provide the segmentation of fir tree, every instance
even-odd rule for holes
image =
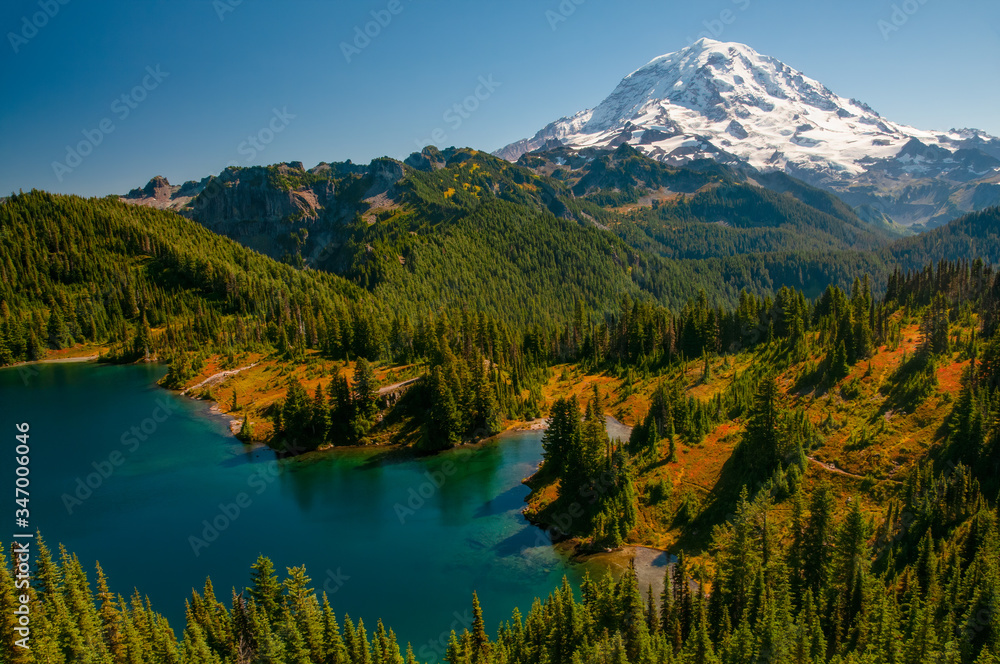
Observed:
[[[353,395],[353,401],[358,415],[366,419],[374,416],[379,387],[371,364],[362,357],[356,362],[354,374]]]
[[[780,417],[778,401],[779,391],[776,380],[772,375],[762,379],[758,385],[750,411],[747,416],[747,425],[739,445],[736,457],[744,469],[744,473],[749,482],[762,482],[772,475],[773,471],[780,466],[782,459],[779,425]]]
[[[250,595],[261,610],[268,621],[274,626],[280,615],[281,600],[280,602],[281,588],[274,570],[274,566],[270,559],[261,555],[251,567],[252,571],[252,584],[249,590]]]

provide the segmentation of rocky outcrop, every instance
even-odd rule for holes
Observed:
[[[126,202],[174,210],[200,223],[213,231],[227,236],[276,259],[287,259],[316,266],[329,262],[334,255],[345,226],[359,214],[373,220],[378,210],[397,205],[399,193],[397,184],[405,175],[404,165],[392,158],[374,159],[369,165],[323,162],[308,171],[300,161],[269,166],[230,167],[218,175],[174,187],[162,176],[153,177],[145,187],[134,189],[120,199]]]
[[[292,220],[314,221],[335,198],[335,186],[332,180],[321,178],[315,180],[303,169],[284,164],[277,167],[257,167],[237,169],[228,169],[218,176],[211,179],[203,191],[191,203],[191,214],[196,220],[216,230],[228,226],[250,223],[275,223]]]
[[[125,202],[157,208],[179,211],[189,204],[192,199],[203,191],[207,179],[200,182],[189,181],[180,186],[172,185],[164,176],[155,176],[143,187],[134,189],[119,199]]]
[[[445,160],[438,149],[433,146],[427,146],[420,152],[413,152],[404,162],[405,165],[417,170],[429,172],[445,167]]]

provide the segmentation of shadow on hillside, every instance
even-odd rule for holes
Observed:
[[[922,402],[934,392],[937,384],[936,365],[932,358],[926,353],[917,353],[912,355],[894,371],[888,380],[890,388],[880,410],[881,415],[891,410],[913,413]]]
[[[681,537],[677,541],[676,546],[682,551],[703,551],[711,544],[712,530],[715,525],[725,523],[735,516],[735,512],[741,490],[746,481],[745,470],[737,459],[737,455],[733,454],[727,459],[722,468],[718,479],[705,500],[704,506],[696,517],[683,528]],[[748,486],[751,491],[755,487]]]

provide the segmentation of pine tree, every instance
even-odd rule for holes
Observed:
[[[249,412],[247,412],[244,417],[238,436],[237,436],[239,440],[245,443],[249,443],[253,442],[253,429]]]
[[[688,660],[693,664],[717,664],[719,661],[717,657],[710,637],[704,605],[702,605],[697,618],[697,623],[689,639],[687,649],[688,653]]]
[[[153,349],[153,338],[151,329],[147,319],[145,310],[143,310],[140,321],[137,326],[135,338],[133,342],[133,353],[137,358],[141,358],[148,361],[152,355]]]
[[[800,601],[803,594],[805,573],[804,569],[806,556],[805,529],[805,507],[801,488],[799,488],[792,497],[792,512],[789,527],[790,541],[787,553],[787,565],[791,594],[796,601]]]
[[[649,636],[643,603],[638,585],[638,579],[634,559],[630,559],[628,568],[622,575],[618,592],[618,602],[621,608],[624,627],[624,638],[629,661],[636,662],[643,660],[649,647]]]
[[[249,590],[250,595],[272,625],[274,625],[280,616],[280,600],[281,588],[274,570],[274,566],[270,559],[261,555],[251,567],[252,573],[252,584]]]
[[[420,444],[424,450],[437,450],[450,447],[460,442],[460,415],[451,389],[441,366],[436,366],[432,371],[429,385],[430,405],[424,433]]]
[[[323,630],[324,638],[324,655],[322,659],[323,664],[346,664],[348,655],[337,620],[326,594],[324,593],[322,599]]]
[[[829,376],[831,381],[835,382],[845,377],[850,373],[851,365],[849,364],[847,351],[844,341],[839,341],[835,347],[829,358]]]
[[[942,354],[949,352],[949,325],[948,302],[944,295],[938,294],[932,299],[931,303],[921,321],[920,328],[921,339],[920,344],[920,350],[925,353]]]
[[[473,591],[473,620],[472,643],[472,655],[471,660],[472,664],[481,664],[487,661],[489,654],[489,641],[487,635],[480,605],[477,594]]]
[[[460,646],[454,630],[451,630],[445,657],[445,661],[449,664],[467,664],[467,659],[463,650]]]
[[[838,585],[842,588],[842,601],[846,609],[845,624],[849,625],[865,603],[862,596],[869,566],[868,542],[869,536],[868,525],[860,508],[860,501],[852,498],[850,509],[836,537],[836,565]]]
[[[660,616],[661,630],[669,638],[673,635],[677,621],[677,617],[675,608],[675,604],[672,567],[668,565],[665,569],[664,576],[664,586],[661,594],[660,609]]]
[[[484,361],[478,361],[474,384],[475,400],[474,409],[476,413],[475,426],[481,436],[488,436],[498,434],[502,429],[501,416],[499,407],[492,383],[488,379],[487,373],[482,367]]]
[[[660,621],[655,602],[655,596],[653,590],[652,584],[650,583],[647,590],[647,601],[646,614],[647,630],[650,635],[657,635],[660,631]]]
[[[347,445],[355,442],[355,431],[352,424],[355,419],[354,404],[350,387],[345,375],[338,374],[333,380],[328,390],[328,396],[330,403],[330,420],[329,439],[335,445]]]
[[[327,404],[327,400],[323,390],[322,384],[318,383],[315,390],[310,413],[310,428],[313,439],[317,445],[326,441],[329,435],[331,426],[331,414]]]
[[[109,590],[107,580],[99,563],[96,567],[97,581],[97,598],[100,603],[101,634],[108,649],[115,661],[121,661],[125,659],[126,650],[123,636],[120,629],[123,617],[116,604],[115,597]]]
[[[764,481],[771,476],[775,469],[780,467],[782,459],[779,427],[780,417],[778,402],[779,392],[776,380],[772,375],[762,379],[758,385],[751,408],[747,416],[747,425],[739,445],[737,455],[738,461],[742,466],[748,481],[756,483]]]
[[[355,365],[353,392],[353,399],[357,413],[362,417],[366,419],[374,416],[379,387],[372,366],[364,357],[358,359]]]
[[[306,441],[310,438],[308,428],[310,423],[311,409],[308,394],[301,384],[296,378],[292,377],[289,381],[285,399],[280,410],[280,427],[283,435],[286,448],[292,451],[302,451],[310,448]]]
[[[828,576],[834,541],[835,524],[833,520],[834,502],[831,488],[828,483],[823,483],[815,491],[810,502],[810,515],[803,534],[804,546],[803,570],[806,587],[812,590],[814,596],[821,597],[828,583]]]
[[[574,429],[570,418],[579,416],[575,413],[571,413],[570,403],[567,399],[559,398],[550,408],[548,425],[542,437],[543,456],[546,470],[558,478],[564,476],[571,443],[570,439],[571,433]]]
[[[678,554],[678,558],[673,567],[673,577],[672,584],[674,589],[675,605],[674,610],[679,624],[681,638],[686,639],[691,629],[694,620],[693,611],[693,601],[689,584],[689,575],[686,556],[683,551]]]
[[[46,329],[48,345],[49,349],[58,350],[64,348],[72,343],[70,336],[61,312],[58,307],[53,304],[51,308]]]

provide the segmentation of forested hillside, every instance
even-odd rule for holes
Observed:
[[[787,285],[817,297],[830,284],[846,288],[861,274],[870,274],[880,288],[899,260],[906,269],[918,269],[927,262],[975,255],[994,261],[997,250],[983,227],[930,244],[914,240],[892,244],[894,233],[869,214],[870,224],[834,196],[783,174],[701,160],[678,168],[652,160],[625,144],[614,149],[556,150],[525,154],[516,165],[470,148],[426,149],[401,163],[384,157],[368,164],[324,163],[306,171],[300,163],[250,168],[232,168],[195,186],[191,182],[174,193],[194,196],[179,210],[211,229],[290,264],[332,272],[377,295],[379,300],[412,316],[434,307],[476,309],[518,324],[557,321],[572,314],[575,299],[602,315],[610,313],[623,293],[678,308],[702,289],[725,305],[736,305],[741,288],[761,296]],[[156,180],[122,200],[165,206],[158,197],[164,188]]]
[[[399,418],[418,417],[420,436],[385,433],[397,442],[421,440],[429,449],[495,432],[502,420],[518,420],[538,413],[545,366],[585,356],[627,364],[637,359],[616,337],[627,320],[649,319],[664,329],[644,333],[647,346],[659,334],[677,352],[692,358],[711,346],[686,341],[695,325],[747,326],[746,320],[727,324],[719,308],[756,301],[794,282],[808,299],[817,297],[831,284],[849,284],[860,275],[872,275],[871,291],[879,293],[894,260],[917,266],[922,255],[946,256],[974,250],[996,251],[997,210],[987,210],[923,236],[901,240],[872,251],[755,253],[675,261],[644,250],[596,220],[583,223],[534,208],[561,198],[545,198],[546,181],[524,169],[473,151],[427,152],[441,160],[425,170],[413,169],[400,196],[409,204],[386,212],[373,224],[358,219],[343,232],[355,234],[344,247],[364,247],[343,276],[281,264],[213,234],[172,213],[105,200],[86,200],[34,192],[9,198],[0,208],[4,278],[0,301],[0,364],[39,358],[51,351],[85,343],[114,360],[157,359],[171,363],[165,385],[184,387],[219,355],[230,369],[242,353],[271,356],[276,363],[333,362],[362,358],[389,366],[418,364],[406,371],[433,377],[440,366],[442,380],[424,382],[400,405]],[[277,398],[247,390],[243,415],[267,424],[256,433],[280,447],[281,432],[288,424],[297,449],[364,441],[382,418],[370,403],[359,411],[345,399],[354,390],[308,381],[311,400],[320,387],[340,428],[325,424],[325,416],[306,428],[306,408],[293,405],[284,419]],[[797,200],[734,184],[743,192],[730,201],[745,214],[807,220]],[[643,208],[619,217],[615,227],[639,229],[641,215],[692,228],[725,228],[691,219],[677,222],[676,211],[689,205],[681,198],[674,205]],[[831,228],[849,213],[820,197],[831,213],[817,216]],[[568,204],[587,207],[607,222],[614,213],[582,199],[565,198]],[[623,155],[630,168],[651,166],[633,155]],[[724,347],[744,347],[746,340],[736,334]],[[720,178],[718,166],[707,177]],[[670,171],[656,177],[681,177]]]
[[[726,265],[734,276],[764,260],[793,272],[796,252],[674,262],[636,249],[611,230],[542,212],[531,216],[515,200],[470,201],[457,193],[484,186],[471,157],[463,165],[420,172],[413,190],[443,191],[434,223],[403,210],[391,223],[355,224],[361,238],[383,233],[364,255],[403,248],[406,260],[360,263],[344,276],[279,264],[172,213],[105,201],[33,193],[11,197],[1,206],[4,363],[34,357],[64,346],[88,343],[115,361],[170,360],[167,385],[188,386],[209,367],[255,357],[244,377],[268,385],[267,399],[235,382],[217,389],[269,443],[292,452],[389,438],[428,451],[495,433],[511,422],[548,415],[544,465],[532,479],[528,517],[584,550],[646,543],[678,553],[662,597],[645,597],[632,574],[559,590],[490,633],[480,620],[453,639],[446,657],[450,664],[568,661],[663,662],[996,662],[1000,650],[997,479],[1000,474],[1000,279],[987,261],[947,262],[914,270],[888,269],[888,256],[915,263],[923,253],[993,249],[997,210],[984,211],[931,234],[875,248],[814,255],[851,284],[845,289],[824,283],[819,270],[807,277],[819,292],[804,292],[758,280],[759,291],[712,289],[708,265]],[[265,558],[258,561],[247,587],[222,604],[209,583],[191,599],[184,631],[175,633],[139,594],[128,601],[110,594],[98,569],[95,594],[72,554],[40,555],[32,652],[3,648],[16,662],[326,662],[362,664],[415,661],[385,625],[368,632],[314,593],[302,568],[279,578]],[[15,600],[7,562],[0,573],[0,608],[9,624]],[[629,441],[610,441],[603,426],[609,413],[634,426]],[[432,297],[434,283],[455,284],[467,307]],[[392,380],[413,385],[394,402],[378,390]],[[885,265],[883,282],[867,277],[868,265]],[[511,238],[537,241],[522,250]]]
[[[10,197],[0,208],[0,230],[5,240],[0,246],[0,332],[0,363],[42,358],[46,351],[85,342],[109,346],[112,358],[132,360],[209,348],[224,352],[280,348],[290,344],[317,345],[326,334],[328,323],[353,328],[378,315],[379,307],[361,288],[339,277],[315,271],[300,271],[266,258],[172,213],[121,204],[109,199],[84,199],[34,192]],[[361,336],[358,351],[370,352]]]
[[[679,318],[638,309],[618,322],[609,352],[576,356],[576,363],[556,367],[542,393],[554,399],[546,439],[546,462],[532,481],[531,513],[546,523],[610,470],[621,493],[609,490],[565,532],[595,546],[617,546],[624,539],[669,546],[699,530],[706,535],[719,517],[734,508],[741,490],[769,495],[781,504],[817,469],[859,481],[855,487],[874,502],[896,495],[899,485],[928,462],[952,467],[963,463],[990,496],[1000,490],[1000,448],[996,400],[1000,282],[990,267],[977,264],[945,264],[913,274],[893,273],[883,298],[874,298],[869,281],[859,280],[848,294],[833,286],[814,302],[784,288],[772,302],[746,295],[736,311],[715,310],[693,301]],[[599,416],[610,412],[635,425],[629,441],[609,441]],[[618,523],[618,531],[606,531],[605,523]]]
[[[945,225],[912,237],[902,239],[893,243],[887,250],[886,260],[895,262],[904,269],[915,270],[929,262],[967,260],[973,257],[980,257],[995,263],[1000,255],[1000,207],[994,207],[967,215]]]

